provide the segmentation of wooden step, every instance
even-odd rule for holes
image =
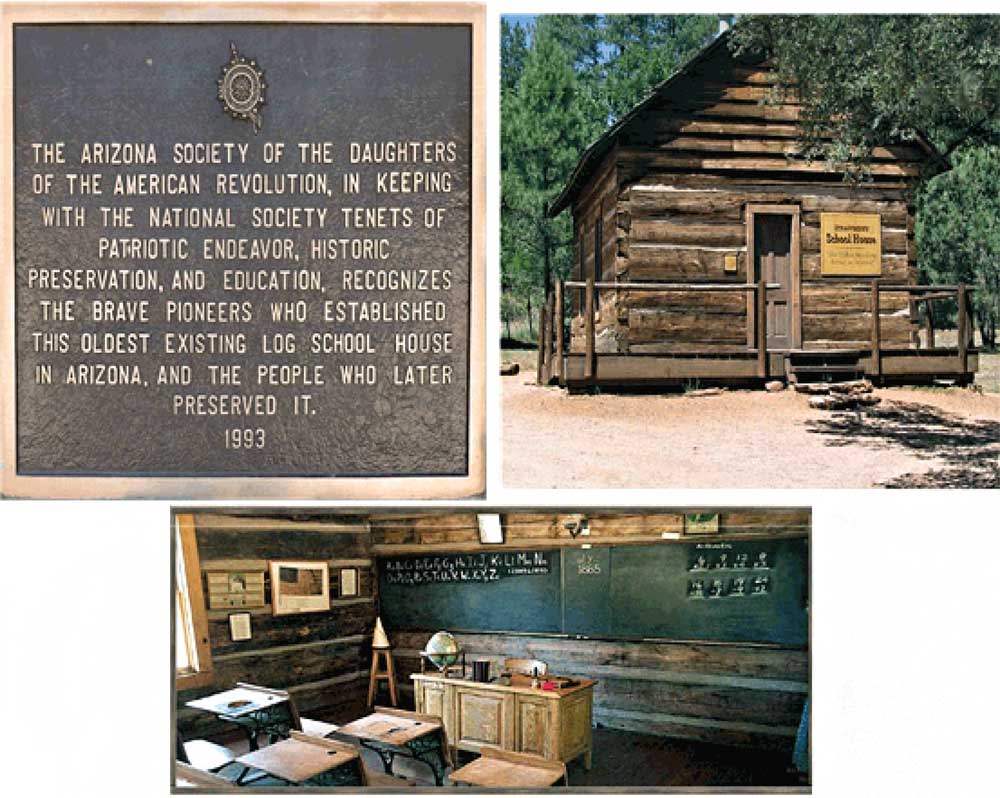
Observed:
[[[841,351],[792,352],[787,355],[785,363],[786,373],[790,382],[796,383],[837,382],[847,379],[855,379],[865,376],[860,361],[861,353],[854,350],[840,350]]]
[[[861,370],[860,365],[856,363],[849,365],[844,364],[832,365],[810,365],[804,366],[800,365],[792,366],[792,370],[798,373],[818,373],[822,372],[839,373],[857,372]]]

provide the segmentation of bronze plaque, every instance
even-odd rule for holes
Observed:
[[[5,20],[5,51],[13,66],[13,232],[11,356],[13,390],[4,390],[15,431],[5,461],[7,491],[39,495],[76,495],[73,479],[97,480],[83,494],[119,495],[109,478],[140,478],[129,494],[247,495],[247,483],[228,486],[226,480],[294,478],[302,495],[357,495],[347,484],[398,478],[396,495],[465,495],[481,489],[480,419],[481,321],[472,314],[482,288],[477,220],[482,164],[476,162],[478,9],[414,5],[401,20],[366,21],[362,10],[331,6],[333,19],[298,19],[293,4],[278,21],[145,22],[17,19]],[[32,489],[32,478],[58,478],[42,490]],[[289,495],[276,486],[260,494]]]

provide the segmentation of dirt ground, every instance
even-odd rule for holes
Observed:
[[[877,388],[880,404],[864,411],[833,412],[811,409],[805,396],[792,391],[732,390],[715,396],[609,394],[569,396],[563,389],[536,386],[525,357],[520,374],[503,378],[503,480],[507,488],[818,488],[911,487],[1000,488],[1000,393],[958,388]]]

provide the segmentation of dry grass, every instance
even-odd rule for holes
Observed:
[[[980,352],[979,357],[979,369],[976,376],[975,384],[982,387],[985,392],[994,393],[1000,393],[1000,353],[992,353]]]
[[[538,354],[537,350],[521,349],[501,350],[501,360],[502,364],[518,363],[522,371],[529,370],[534,371],[537,367],[537,360]]]

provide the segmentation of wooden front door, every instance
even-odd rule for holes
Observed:
[[[792,215],[759,213],[754,215],[754,259],[756,276],[763,276],[767,283],[780,286],[767,290],[767,346],[769,351],[791,349],[793,345],[792,316],[793,307],[792,296],[792,259]]]

